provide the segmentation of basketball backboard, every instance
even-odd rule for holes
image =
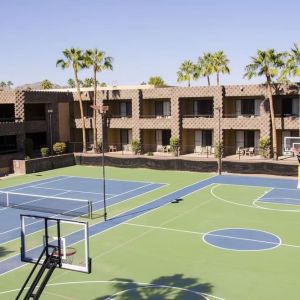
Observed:
[[[42,264],[46,257],[54,251],[55,255],[61,257],[59,267],[65,269],[90,273],[91,271],[91,260],[89,256],[89,242],[88,223],[65,219],[48,218],[48,217],[29,215],[21,215],[21,261],[27,262],[36,263],[44,249],[47,249],[38,263]]]

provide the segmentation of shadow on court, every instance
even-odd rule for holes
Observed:
[[[6,248],[2,246],[0,246],[0,257],[2,257],[12,253],[14,253],[14,251],[12,251],[6,250]]]
[[[111,295],[107,295],[95,298],[94,300],[116,299],[129,300],[135,299],[136,300],[142,299],[155,300],[171,299],[178,300],[203,300],[208,299],[198,293],[212,294],[213,285],[209,283],[199,283],[199,279],[185,277],[181,274],[176,274],[172,276],[163,276],[153,280],[147,285],[140,285],[128,278],[116,278],[111,280],[114,281],[112,288],[113,291]]]

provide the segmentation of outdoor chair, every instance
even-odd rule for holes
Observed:
[[[254,147],[250,147],[249,149],[245,151],[245,155],[249,155],[250,156],[255,154],[254,149]]]
[[[194,151],[195,154],[202,154],[203,150],[202,146],[195,146]]]

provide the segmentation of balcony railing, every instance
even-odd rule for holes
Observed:
[[[278,113],[280,114],[275,114],[275,117],[281,117],[279,118],[284,117],[299,117],[299,114],[292,114],[294,113],[286,114],[282,114]]]
[[[184,113],[183,118],[212,118],[214,117],[213,114],[185,114]]]
[[[223,114],[223,117],[226,118],[250,118],[259,117],[259,115],[253,114],[238,114],[234,113],[236,114]]]
[[[9,123],[18,122],[22,120],[22,118],[18,118],[13,117],[9,118],[0,118],[0,123]]]
[[[159,119],[167,119],[171,118],[171,115],[141,115],[140,118],[150,118],[154,119],[152,118]]]
[[[132,115],[131,114],[125,115],[116,115],[112,114],[114,115],[109,115],[109,118],[132,118]]]

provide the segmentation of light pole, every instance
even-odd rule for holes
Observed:
[[[215,108],[218,112],[218,152],[217,150],[218,156],[218,174],[221,175],[222,173],[222,153],[221,136],[221,107],[217,107]]]
[[[106,199],[106,192],[105,173],[105,166],[104,143],[104,127],[105,115],[109,108],[108,106],[100,105],[92,105],[91,107],[96,110],[97,110],[100,115],[101,113],[102,139],[102,144],[101,148],[102,152],[102,166],[103,184],[103,195],[104,213],[104,219],[106,222],[107,218]],[[96,128],[93,129],[96,130]]]
[[[52,157],[53,154],[53,142],[52,127],[52,117],[53,109],[48,109],[49,119],[50,135],[50,151]]]

